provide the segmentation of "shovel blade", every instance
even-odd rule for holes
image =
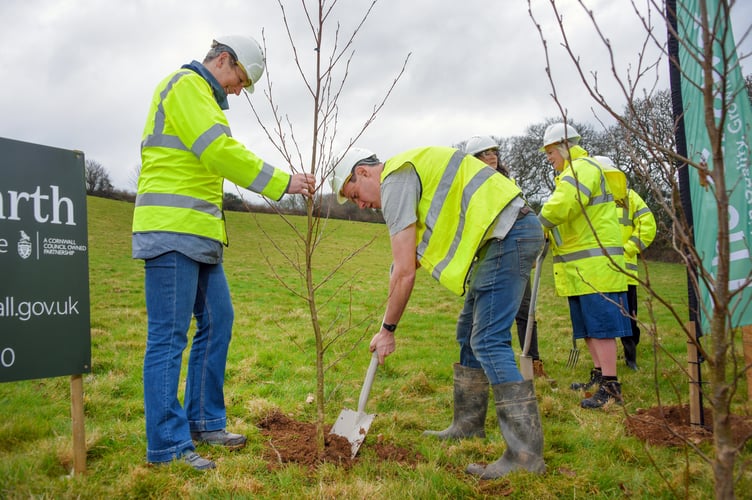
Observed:
[[[520,355],[520,371],[522,376],[524,380],[533,380],[534,376],[533,359],[531,356],[525,355]]]
[[[332,427],[330,434],[334,434],[345,438],[350,442],[351,448],[351,459],[356,456],[376,415],[344,409],[340,414],[337,420]]]

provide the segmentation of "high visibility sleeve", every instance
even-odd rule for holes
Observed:
[[[197,75],[182,78],[175,83],[174,87],[164,100],[165,115],[170,118],[170,127],[181,140],[199,159],[209,171],[238,185],[278,201],[285,194],[290,181],[291,175],[266,163],[233,137],[226,117],[213,98],[211,91],[207,91],[208,83]]]
[[[630,189],[629,192],[629,212],[632,216],[633,230],[631,235],[624,245],[625,255],[632,257],[642,252],[653,242],[657,230],[655,218],[652,212],[644,201],[635,191]]]

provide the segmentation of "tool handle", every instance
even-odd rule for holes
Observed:
[[[529,308],[524,342],[522,356],[527,356],[529,351],[532,338],[532,330],[534,326],[538,292],[543,262],[547,253],[549,244],[548,240],[546,240],[540,253],[536,260],[536,268],[533,281],[533,285],[531,291],[531,298]]]
[[[370,392],[378,365],[378,353],[374,351],[368,368],[363,386],[360,395],[358,405],[358,412],[362,414],[365,410],[365,407],[369,397]]]

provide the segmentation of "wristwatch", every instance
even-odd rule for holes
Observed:
[[[384,322],[383,324],[382,322],[382,328],[388,331],[393,333],[396,329],[397,328],[397,324],[389,324]]]

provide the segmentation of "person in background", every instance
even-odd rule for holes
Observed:
[[[574,339],[584,338],[594,365],[588,382],[571,384],[573,390],[588,389],[597,383],[598,391],[580,402],[581,408],[599,408],[611,400],[623,404],[621,385],[618,380],[616,338],[632,335],[627,315],[626,275],[618,269],[624,269],[624,255],[616,201],[626,196],[626,175],[615,169],[606,169],[579,146],[580,136],[572,126],[565,123],[555,123],[546,128],[541,150],[556,170],[555,190],[542,207],[539,218],[549,241],[553,257],[555,285],[557,294],[568,298]]]
[[[340,203],[350,200],[361,208],[381,208],[391,237],[393,263],[384,322],[371,341],[369,350],[377,352],[380,363],[395,350],[395,331],[411,295],[417,267],[422,267],[444,286],[466,299],[456,326],[456,337],[460,347],[460,363],[455,365],[455,374],[479,381],[460,394],[455,390],[455,419],[452,426],[460,435],[483,435],[490,381],[494,394],[498,423],[507,445],[502,457],[488,465],[470,464],[465,471],[484,479],[498,478],[518,468],[539,474],[544,472],[542,427],[532,380],[524,380],[518,369],[511,345],[511,327],[533,264],[544,243],[540,224],[515,183],[463,151],[446,147],[422,147],[403,152],[382,163],[374,153],[365,149],[352,147],[335,158],[331,168],[331,186]]]
[[[148,329],[143,371],[144,397],[148,463],[159,463],[181,460],[198,470],[215,469],[215,463],[196,454],[194,444],[203,443],[237,449],[245,446],[246,436],[226,431],[226,412],[223,389],[226,363],[233,322],[233,311],[230,294],[222,265],[223,247],[228,244],[223,209],[223,186],[225,179],[276,200],[286,193],[309,195],[313,192],[315,178],[309,174],[289,174],[266,163],[233,138],[223,110],[228,109],[227,94],[239,95],[244,89],[250,93],[264,72],[265,62],[260,45],[250,36],[231,35],[215,38],[203,62],[193,61],[167,76],[156,88],[148,112],[141,148],[142,161],[132,225],[132,257],[144,260]],[[197,321],[190,352],[183,407],[177,397],[182,358],[192,317]]]
[[[508,170],[499,160],[499,145],[489,136],[473,136],[465,143],[465,152],[474,156],[512,180]],[[529,282],[525,288],[521,304],[515,318],[517,329],[517,333],[521,349],[524,345],[531,300],[531,286]],[[538,335],[537,320],[534,320],[532,325],[530,347],[528,353],[533,361],[533,371],[536,378],[549,378],[544,368],[543,362],[540,358],[538,343]]]
[[[639,272],[638,257],[654,240],[657,228],[654,215],[643,199],[632,189],[627,188],[627,198],[616,201],[619,211],[619,220],[622,230],[626,274],[628,286],[627,293],[627,301],[629,309],[632,336],[620,337],[624,353],[625,365],[635,371],[640,370],[637,361],[637,346],[640,340],[640,330],[637,320],[638,299],[637,292],[637,277]],[[611,158],[603,156],[593,156],[602,165],[612,168],[617,168]]]

